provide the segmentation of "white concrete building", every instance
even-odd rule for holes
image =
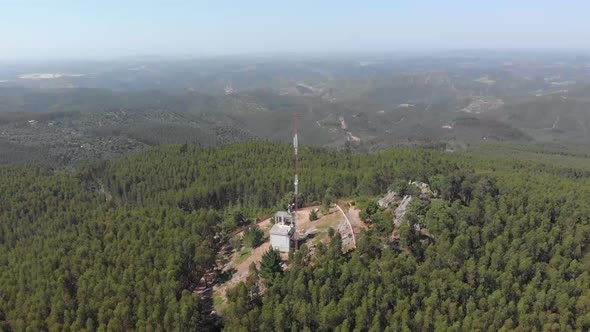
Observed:
[[[290,212],[284,211],[280,211],[275,214],[274,219],[275,223],[270,231],[270,239],[272,248],[278,250],[282,252],[289,252],[293,246],[295,230],[295,214]]]

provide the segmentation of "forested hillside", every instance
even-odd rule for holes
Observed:
[[[6,63],[0,66],[0,164],[32,160],[58,166],[72,166],[82,160],[111,158],[163,144],[191,144],[207,146],[241,142],[257,138],[285,143],[291,139],[291,132],[286,130],[294,112],[299,112],[302,143],[320,146],[339,147],[351,142],[368,151],[400,144],[446,143],[453,149],[494,141],[553,143],[586,145],[590,138],[589,98],[590,84],[590,64],[587,58],[565,54],[463,51],[436,55],[362,54],[342,56],[235,56],[205,59],[155,59],[137,58],[100,62],[74,61],[47,63]]]
[[[302,205],[321,200],[327,191],[336,196],[352,198],[372,216],[372,225],[360,238],[357,250],[343,255],[338,235],[313,257],[305,257],[305,248],[291,258],[288,269],[270,284],[242,283],[229,293],[230,305],[221,318],[211,314],[211,300],[194,292],[197,283],[214,263],[216,255],[231,233],[260,216],[289,203],[292,186],[292,149],[289,145],[257,142],[208,148],[185,145],[164,146],[106,162],[86,164],[71,172],[57,172],[35,166],[3,166],[0,171],[0,331],[38,330],[73,331],[86,330],[214,330],[223,327],[229,330],[419,330],[444,329],[465,330],[486,329],[561,330],[590,328],[589,247],[589,169],[584,157],[576,155],[556,161],[543,151],[520,154],[517,147],[491,146],[473,152],[447,153],[425,148],[394,148],[371,154],[344,153],[322,148],[302,147],[300,152]],[[381,210],[371,208],[371,202],[395,183],[409,180],[425,181],[440,194],[440,198],[413,205],[396,244],[386,239],[392,223]],[[434,241],[421,241],[413,227],[417,223],[428,229]]]
[[[310,58],[290,59],[270,57],[253,58],[245,57],[203,60],[163,61],[143,59],[96,64],[68,63],[49,65],[45,74],[30,75],[43,67],[20,65],[0,69],[0,164],[32,161],[56,167],[71,168],[83,161],[109,159],[166,144],[189,144],[208,146],[238,143],[257,139],[285,143],[291,140],[290,124],[294,113],[298,113],[301,144],[373,152],[397,144],[446,144],[449,149],[456,150],[491,142],[587,145],[590,138],[589,97],[590,65],[580,66],[582,60],[564,56],[476,53],[472,56],[412,57],[355,56],[340,58]],[[69,76],[63,72],[79,72]]]
[[[106,329],[125,330],[148,327],[170,330],[185,330],[199,326],[214,326],[216,321],[205,310],[209,305],[191,293],[196,283],[212,264],[217,251],[228,233],[257,215],[289,201],[292,159],[290,147],[266,143],[251,143],[217,148],[199,148],[188,145],[167,146],[102,164],[90,164],[73,173],[52,173],[40,167],[0,167],[0,281],[0,323],[3,329],[18,331],[28,328],[57,330]],[[373,195],[385,190],[388,182],[396,176],[425,178],[440,172],[447,173],[455,167],[447,156],[428,150],[398,149],[371,156],[346,154],[315,148],[302,148],[302,190],[307,201],[321,198],[329,186],[339,195],[349,196],[359,192]],[[415,161],[424,166],[415,169]]]
[[[571,161],[544,163],[534,159],[506,157],[507,152],[496,148],[482,150],[487,156],[478,153],[461,155],[476,169],[461,171],[450,176],[430,176],[431,185],[442,197],[431,201],[418,201],[405,217],[407,224],[402,227],[399,242],[386,244],[391,228],[373,226],[361,240],[356,251],[342,255],[340,237],[334,237],[330,245],[313,258],[307,260],[301,252],[295,256],[289,269],[262,294],[253,282],[239,285],[230,296],[233,302],[228,311],[226,327],[230,330],[321,330],[395,331],[400,330],[524,330],[539,331],[586,330],[590,328],[589,252],[590,230],[590,209],[585,199],[590,195],[587,164],[583,169],[572,167]],[[415,228],[416,223],[429,231],[432,241],[424,241]],[[374,221],[383,222],[380,212],[373,209]],[[504,157],[489,157],[491,151]]]

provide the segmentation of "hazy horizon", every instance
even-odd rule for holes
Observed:
[[[0,38],[3,44],[0,59],[96,59],[141,56],[222,56],[229,55],[286,53],[296,54],[422,52],[466,49],[470,50],[497,49],[503,50],[590,51],[590,21],[584,17],[590,10],[590,3],[574,2],[529,1],[481,3],[462,0],[442,3],[427,1],[417,4],[392,3],[381,1],[370,4],[359,5],[352,1],[331,1],[319,3],[308,1],[278,5],[269,1],[255,1],[247,4],[201,1],[194,2],[182,1],[130,1],[120,3],[110,0],[92,4],[67,0],[47,1],[1,1],[2,9],[0,16]]]

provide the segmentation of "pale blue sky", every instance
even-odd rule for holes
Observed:
[[[103,57],[135,55],[207,55],[216,54],[294,52],[299,53],[459,49],[559,49],[590,50],[590,0],[508,0],[370,1],[327,0],[269,1],[218,1],[81,0],[0,0],[0,58],[41,57]]]

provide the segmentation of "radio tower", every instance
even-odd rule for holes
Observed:
[[[298,114],[299,113],[295,112],[294,117],[294,136],[293,140],[294,154],[294,173],[295,171],[294,178],[294,223],[295,231],[294,229],[295,245],[295,250],[298,250],[298,237],[296,225],[297,225],[298,197]]]

